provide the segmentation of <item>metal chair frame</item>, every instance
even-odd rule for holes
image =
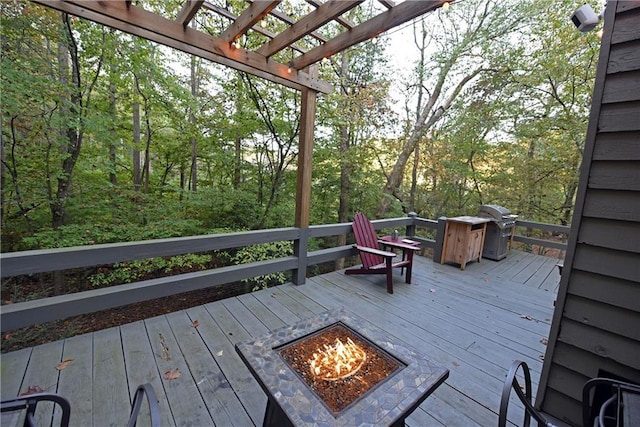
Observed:
[[[38,403],[45,401],[52,402],[60,406],[62,410],[62,416],[60,422],[60,427],[68,427],[70,422],[71,406],[68,400],[64,397],[54,393],[35,393],[7,400],[1,402],[1,412],[10,412],[26,410],[25,418],[23,427],[35,427],[35,413]],[[157,398],[153,387],[147,383],[138,386],[134,394],[130,416],[126,427],[135,427],[142,406],[143,400],[146,397],[149,409],[150,417],[150,426],[156,427],[161,425],[161,416]]]
[[[531,374],[528,365],[523,361],[517,360],[513,362],[505,381],[501,397],[498,425],[500,427],[505,427],[507,422],[507,416],[511,390],[515,390],[516,394],[524,406],[525,411],[522,426],[529,427],[532,416],[537,421],[538,425],[542,425],[550,427],[555,426],[543,414],[535,408],[531,402],[532,396]],[[524,393],[516,377],[517,371],[522,368],[525,384],[525,391]]]
[[[35,427],[35,413],[38,403],[43,402],[52,402],[60,407],[62,411],[62,417],[60,423],[60,427],[68,427],[70,418],[70,404],[67,399],[59,395],[52,393],[36,393],[18,397],[13,399],[2,401],[0,405],[0,413],[26,410],[25,419],[23,425],[25,427]]]
[[[613,379],[600,377],[594,378],[586,382],[583,388],[582,398],[583,406],[583,426],[603,427],[613,425],[620,426],[622,417],[623,403],[622,394],[625,392],[636,394],[640,394],[640,386],[635,384],[625,382]],[[596,416],[594,416],[593,407],[593,403],[591,403],[591,393],[597,388],[608,387],[612,394],[600,407]],[[615,404],[615,416],[607,415],[607,410]],[[610,423],[615,422],[615,424]]]

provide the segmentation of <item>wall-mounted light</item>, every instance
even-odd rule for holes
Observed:
[[[588,32],[593,30],[597,25],[602,18],[603,14],[597,15],[589,4],[585,4],[579,8],[572,14],[571,19],[574,24],[579,31],[584,32]]]

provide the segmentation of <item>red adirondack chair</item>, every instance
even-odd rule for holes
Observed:
[[[411,283],[412,265],[414,252],[420,249],[418,242],[410,243],[405,243],[402,239],[396,240],[387,239],[383,240],[379,240],[373,226],[364,213],[356,213],[352,226],[356,242],[354,247],[358,249],[362,263],[362,267],[345,270],[345,274],[349,275],[360,274],[386,274],[387,284],[387,293],[393,293],[393,268],[406,268],[406,274],[405,279],[406,283]],[[381,246],[384,249],[389,248],[402,250],[402,259],[394,262],[394,258],[399,254],[380,249]]]

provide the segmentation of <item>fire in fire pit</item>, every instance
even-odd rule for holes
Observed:
[[[334,414],[339,413],[405,365],[344,325],[339,322],[311,335],[303,337],[276,350],[280,355],[318,396]]]
[[[328,346],[325,344],[323,349],[317,349],[317,351],[309,361],[310,369],[313,375],[324,380],[333,381],[346,378],[356,373],[366,361],[366,352],[358,346],[348,336],[346,345],[337,337],[334,345]]]

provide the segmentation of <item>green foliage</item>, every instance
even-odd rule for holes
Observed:
[[[293,251],[290,242],[273,242],[249,246],[239,249],[232,257],[232,262],[238,264],[244,264],[273,259],[284,257],[292,255]],[[253,285],[252,291],[254,291],[285,283],[288,279],[284,272],[278,272],[246,279],[242,281]]]
[[[48,229],[35,233],[31,236],[22,238],[23,250],[40,249],[48,249],[99,244],[158,239],[184,236],[189,235],[206,234],[208,230],[202,228],[199,222],[195,220],[185,219],[181,220],[161,220],[145,224],[76,224],[60,227],[56,229]]]
[[[165,258],[153,258],[114,264],[111,268],[100,268],[99,272],[88,277],[88,281],[95,287],[103,287],[134,282],[146,279],[151,278],[188,271],[198,271],[206,269],[213,259],[211,255],[189,254]]]
[[[60,81],[57,46],[61,39],[59,13],[36,4],[17,1],[2,4],[2,126],[6,172],[2,192],[2,251],[10,251],[204,234],[218,228],[230,231],[291,226],[294,220],[300,93],[166,49],[147,41],[74,18],[71,23],[79,47],[84,109],[78,118],[63,113],[69,88]],[[416,24],[415,42],[424,37],[427,55],[410,55],[416,66],[407,76],[397,72],[385,53],[385,35],[375,44],[366,41],[320,65],[320,77],[334,84],[335,92],[319,98],[315,137],[311,224],[336,222],[342,197],[349,213],[359,209],[373,215],[382,199],[390,202],[384,216],[399,216],[411,209],[426,217],[475,213],[478,203],[501,203],[527,219],[566,223],[570,217],[586,127],[598,49],[596,33],[579,34],[567,19],[576,4],[572,1],[525,1],[465,0],[447,12],[437,11]],[[76,167],[68,173],[62,166],[68,157],[61,131],[72,124],[85,133]],[[442,108],[444,113],[417,132],[416,149],[403,152],[419,114],[432,94],[433,102],[426,114],[428,120]],[[134,149],[140,152],[148,184],[136,189],[133,181]],[[52,207],[59,201],[65,208],[64,226],[51,230]],[[175,15],[181,2],[150,1],[148,8]],[[197,23],[221,32],[227,23],[208,16]],[[133,117],[135,104],[140,105],[140,142],[135,141]],[[384,188],[402,158],[398,185],[385,193]],[[357,23],[366,18],[367,9],[353,8],[348,18]],[[393,97],[404,103],[404,123],[399,127]],[[71,179],[67,196],[57,195],[58,180]],[[456,92],[457,84],[475,68],[483,70]],[[253,33],[241,39],[247,47],[263,42]],[[240,14],[247,4],[234,0],[227,7]],[[194,158],[198,187],[195,192],[191,174]],[[302,13],[301,5],[287,5],[293,15]],[[339,31],[338,24],[323,29],[328,35]],[[275,28],[285,24],[268,20]]]

